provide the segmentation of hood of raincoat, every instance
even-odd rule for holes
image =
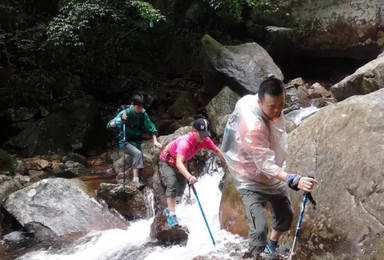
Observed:
[[[286,190],[286,183],[275,178],[283,169],[285,165],[286,153],[286,127],[285,120],[282,115],[277,119],[273,121],[268,119],[264,114],[258,104],[258,99],[257,95],[246,95],[237,102],[235,109],[229,118],[224,133],[221,149],[231,173],[233,173],[237,182],[237,189],[245,188],[270,194],[279,194]]]

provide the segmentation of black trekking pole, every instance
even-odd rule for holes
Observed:
[[[212,234],[209,226],[207,221],[199,199],[195,188],[193,184],[188,185],[193,188],[192,189],[194,193],[198,203],[204,219],[206,225],[212,241],[214,246],[215,246],[215,241]]]
[[[316,203],[313,198],[311,193],[309,192],[305,192],[303,195],[303,197],[301,203],[301,208],[298,219],[297,224],[295,231],[295,235],[293,243],[290,254],[288,260],[292,260],[294,259],[295,251],[297,243],[298,238],[300,234],[301,227],[305,209],[307,200],[308,199],[310,200],[314,207],[315,210],[316,208]]]

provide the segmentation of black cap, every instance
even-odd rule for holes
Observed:
[[[201,136],[205,137],[209,137],[211,136],[209,127],[209,123],[207,119],[201,118],[199,118],[195,120],[193,124],[193,128],[197,130]]]

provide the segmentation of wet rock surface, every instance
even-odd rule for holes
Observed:
[[[151,238],[156,239],[160,241],[164,244],[166,245],[175,244],[186,244],[186,243],[188,239],[188,235],[189,231],[187,227],[179,225],[178,225],[171,227],[167,224],[167,219],[165,215],[160,215],[155,217],[154,221],[151,225],[151,232],[150,234]]]
[[[344,101],[321,109],[317,113],[306,120],[297,128],[289,134],[287,168],[302,175],[313,175],[320,183],[313,193],[318,205],[317,210],[311,210],[309,205],[305,215],[300,239],[307,242],[300,245],[301,257],[319,256],[327,254],[338,260],[343,254],[350,257],[347,259],[362,259],[379,256],[377,252],[382,252],[380,245],[384,231],[384,220],[382,196],[384,189],[382,179],[383,175],[382,160],[384,153],[383,146],[384,120],[384,90],[382,89],[367,95],[352,97]],[[298,213],[302,192],[292,193],[292,204]]]
[[[70,180],[58,178],[52,179],[44,179],[16,192],[12,193],[4,202],[4,208],[27,230],[36,234],[43,234],[42,239],[46,239],[46,234],[50,235],[59,236],[65,235],[77,232],[87,232],[95,230],[103,230],[113,228],[125,228],[128,224],[127,222],[112,213],[106,208],[95,200],[88,196],[83,190],[82,184],[76,180]]]
[[[140,219],[148,217],[148,206],[146,202],[146,199],[142,191],[132,185],[116,184],[101,183],[97,190],[97,197],[103,199],[110,208],[113,208],[125,217],[129,219]]]

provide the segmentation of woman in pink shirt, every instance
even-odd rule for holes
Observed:
[[[186,186],[187,180],[191,185],[197,182],[196,177],[191,174],[187,169],[186,164],[197,152],[203,149],[208,149],[212,151],[224,162],[225,161],[218,147],[214,144],[210,138],[209,123],[207,119],[203,118],[197,118],[193,124],[193,130],[187,134],[176,139],[167,145],[160,155],[160,178],[162,183],[166,188],[165,193],[168,207],[164,212],[167,217],[169,226],[174,226],[179,224],[175,213],[176,197],[178,196],[182,196]]]

